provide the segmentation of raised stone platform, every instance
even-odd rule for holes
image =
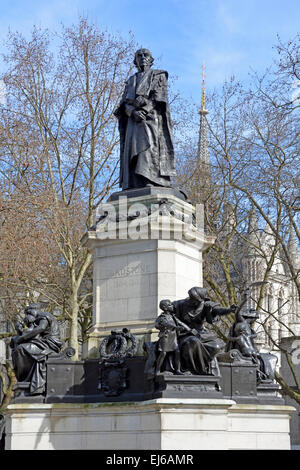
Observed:
[[[170,187],[151,186],[149,187],[130,189],[119,191],[114,193],[108,198],[108,202],[112,202],[117,200],[121,197],[133,198],[140,197],[162,195],[165,197],[174,196],[180,199],[188,202],[188,198],[184,191],[176,188]]]
[[[159,302],[163,299],[178,300],[186,297],[188,291],[193,285],[202,286],[202,252],[215,241],[215,237],[204,234],[203,223],[203,206],[200,204],[197,211],[181,192],[175,188],[150,187],[114,193],[105,204],[101,205],[94,224],[83,237],[82,243],[86,245],[93,254],[93,324],[85,357],[97,357],[100,341],[114,329],[129,328],[132,334],[139,336],[140,344],[153,338],[157,332],[153,327],[159,311]]]
[[[152,398],[178,398],[180,395],[185,398],[206,398],[215,399],[213,398],[221,399],[224,397],[220,385],[220,377],[211,375],[199,376],[201,375],[168,375],[166,372],[157,376],[154,381],[154,386],[151,392]]]
[[[161,398],[192,399],[196,398],[229,399],[239,403],[266,405],[285,405],[284,401],[278,392],[278,384],[271,382],[257,384],[255,366],[250,364],[246,368],[245,364],[219,364],[221,375],[175,375],[165,372],[149,380],[145,373],[146,357],[136,357],[126,358],[120,366],[100,363],[98,359],[90,359],[83,361],[72,361],[68,359],[61,359],[49,358],[47,362],[47,383],[45,395],[31,396],[25,393],[29,383],[16,383],[13,404],[54,403],[97,403],[120,402],[136,402]],[[119,389],[118,384],[121,379],[123,386]],[[120,373],[119,368],[125,372]]]
[[[285,403],[279,392],[280,388],[278,384],[274,380],[268,379],[258,381],[257,374],[257,366],[251,360],[247,360],[240,355],[239,351],[231,349],[230,353],[222,353],[218,355],[218,362],[220,370],[221,378],[220,384],[222,389],[224,398],[232,399],[239,403],[250,403],[276,405],[284,405]]]
[[[290,449],[289,420],[294,407],[265,405],[237,404],[233,400],[207,399],[180,399],[163,398],[144,402],[122,403],[80,404],[57,403],[53,404],[18,404],[10,405],[7,410],[6,433],[6,450],[23,450],[27,449],[44,450],[129,449],[134,450],[151,449],[176,450],[263,449]]]

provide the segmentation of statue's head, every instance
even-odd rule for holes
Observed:
[[[141,71],[145,70],[145,68],[150,68],[154,61],[154,60],[151,53],[148,49],[142,48],[136,51],[134,60],[134,64],[137,68],[140,72]]]
[[[197,287],[192,287],[188,292],[188,294],[191,300],[198,302],[206,300],[210,300],[209,299],[207,296],[207,291],[205,288]]]
[[[25,308],[25,317],[24,321],[27,326],[33,323],[36,319],[38,315],[39,309],[40,311],[40,305],[38,304],[30,304],[29,306]]]
[[[235,328],[235,335],[237,336],[239,334],[246,334],[247,336],[248,332],[248,329],[247,324],[242,323],[238,323]]]
[[[255,322],[259,317],[259,312],[254,309],[250,308],[248,311],[244,312],[242,312],[242,316],[244,320],[251,324]]]
[[[172,302],[168,299],[163,299],[162,301],[161,299],[159,306],[162,311],[173,311],[174,309]]]

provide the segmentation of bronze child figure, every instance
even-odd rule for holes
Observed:
[[[182,328],[178,321],[174,315],[174,307],[171,301],[167,299],[161,301],[159,306],[163,312],[159,316],[156,321],[155,326],[160,332],[157,344],[157,353],[158,355],[156,363],[156,375],[162,372],[163,365],[167,355],[171,361],[171,367],[174,371],[175,376],[184,374],[180,370],[180,354],[178,342],[178,333]]]
[[[236,321],[234,331],[234,336],[228,336],[227,340],[234,343],[235,347],[240,351],[242,355],[246,357],[251,357],[256,363],[259,354],[253,344],[252,339],[256,334],[252,332],[247,321],[245,320],[239,312],[236,316]]]

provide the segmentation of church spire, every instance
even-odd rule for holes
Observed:
[[[201,107],[200,112],[199,110],[200,115],[204,115],[208,114],[208,112],[205,108],[205,66],[203,63],[202,70],[202,92]]]
[[[249,253],[255,252],[257,250],[254,248],[260,245],[260,238],[261,240],[260,232],[258,226],[258,220],[253,206],[252,206],[249,212],[248,226],[247,235],[247,239],[252,243],[249,247]]]
[[[250,236],[254,234],[256,236],[259,231],[258,228],[258,220],[253,206],[252,205],[249,213],[248,226],[248,235]]]
[[[293,227],[291,223],[289,230],[288,249],[289,252],[295,266],[298,267],[300,264],[300,257],[299,253],[298,244],[295,234],[294,228]]]
[[[207,130],[207,124],[206,115],[209,113],[205,106],[205,67],[203,63],[202,76],[202,90],[201,107],[199,111],[200,117],[200,126],[198,147],[197,164],[199,172],[199,176],[203,184],[206,181],[210,181],[210,167],[208,147]]]

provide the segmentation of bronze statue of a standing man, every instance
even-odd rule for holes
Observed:
[[[174,156],[174,152],[167,89],[168,72],[152,69],[153,57],[148,49],[138,49],[135,55],[134,63],[138,70],[127,82],[121,101],[115,113],[119,121],[120,141],[120,185],[122,189],[136,188],[148,186],[170,186],[170,177],[176,175]]]

